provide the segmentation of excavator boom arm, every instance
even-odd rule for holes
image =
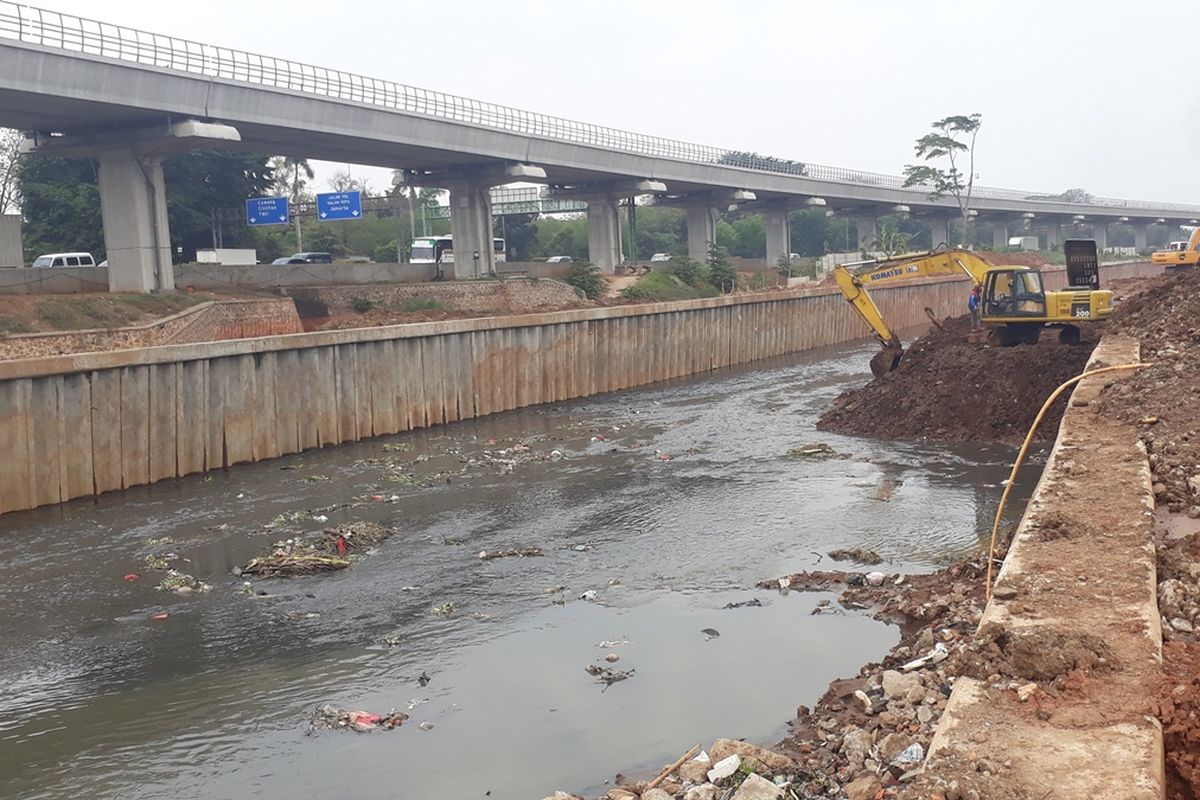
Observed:
[[[837,284],[846,300],[867,325],[884,350],[871,361],[872,372],[878,376],[895,368],[903,354],[903,346],[898,336],[887,324],[868,290],[868,286],[892,283],[924,277],[965,274],[977,285],[982,284],[990,264],[970,251],[954,249],[907,256],[901,259],[875,263],[863,269],[854,271],[843,265],[836,266],[834,272]]]

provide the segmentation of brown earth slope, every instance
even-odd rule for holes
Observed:
[[[1140,337],[1143,361],[1153,364],[1127,379],[1110,385],[1101,399],[1099,411],[1139,426],[1153,475],[1155,496],[1159,510],[1157,552],[1159,611],[1163,618],[1164,672],[1158,712],[1164,728],[1168,785],[1167,800],[1197,800],[1200,796],[1200,648],[1195,631],[1200,630],[1200,492],[1200,332],[1200,272],[1193,271],[1150,280],[1122,303],[1108,324],[1114,329]]]
[[[970,331],[966,318],[948,319],[912,344],[898,368],[861,388],[844,392],[817,424],[820,430],[892,439],[1021,442],[1043,401],[1060,383],[1080,373],[1101,333],[1099,325],[1084,326],[1081,345],[1059,344],[1054,329],[1046,329],[1039,344],[1002,348],[967,339]],[[1050,440],[1055,436],[1065,401],[1060,400],[1047,416],[1039,430],[1038,439]]]

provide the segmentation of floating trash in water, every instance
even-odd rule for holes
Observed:
[[[627,671],[618,670],[610,668],[606,668],[595,665],[588,665],[584,670],[589,674],[597,678],[597,682],[606,684],[606,688],[614,683],[625,680],[633,676],[635,670],[631,669]]]
[[[350,710],[340,709],[329,704],[324,704],[316,709],[310,717],[307,735],[311,735],[316,729],[339,730],[351,730],[364,733],[378,729],[391,730],[401,726],[409,715],[392,710],[387,714],[379,714],[358,710]]]
[[[478,558],[482,560],[491,560],[515,557],[536,557],[543,556],[543,551],[537,547],[524,547],[493,551],[480,551]]]
[[[427,686],[431,681],[431,677],[424,670],[419,677],[418,675],[417,681],[420,686],[423,687]]]
[[[434,723],[427,721],[422,721],[418,727],[423,731],[428,731],[434,729]]]
[[[713,628],[706,628],[701,630],[701,633],[705,634],[706,641],[720,637],[720,632]]]
[[[745,607],[760,607],[764,604],[757,598],[753,598],[753,599],[746,601],[727,603],[723,608],[723,610],[733,609]]]
[[[586,590],[579,595],[580,600],[588,601],[592,601],[596,600],[597,594],[596,590]]]

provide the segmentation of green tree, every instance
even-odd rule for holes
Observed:
[[[583,261],[575,261],[570,266],[565,282],[580,290],[590,299],[596,299],[603,296],[607,290],[607,284],[601,275],[598,268],[590,263]]]
[[[96,166],[90,159],[24,156],[18,161],[17,176],[23,200],[24,225],[23,239],[27,261],[42,253],[69,250],[89,251],[99,259],[105,257]]]
[[[502,222],[498,220],[496,224],[497,235],[503,235],[505,242],[508,259],[514,261],[528,261],[532,260],[537,241],[537,214],[532,214],[506,215]]]
[[[18,174],[20,158],[20,148],[24,138],[22,132],[12,129],[0,129],[0,213],[19,213],[21,208],[20,184]]]
[[[912,235],[903,231],[895,220],[886,218],[878,224],[876,238],[868,245],[872,250],[883,253],[886,259],[910,251]]]
[[[737,280],[737,273],[734,268],[728,252],[725,248],[713,242],[710,246],[706,262],[707,268],[707,280],[722,293],[732,292],[736,288]]]
[[[939,199],[949,194],[955,199],[962,219],[962,233],[966,231],[975,176],[975,143],[981,124],[981,114],[951,116],[932,122],[933,131],[917,139],[914,149],[917,157],[926,162],[944,162],[947,166],[934,166],[929,163],[904,166],[905,187],[921,186],[930,188],[929,199]],[[965,174],[962,167],[963,159],[967,161]]]
[[[766,239],[764,223],[762,217],[757,214],[750,214],[733,219],[732,226],[736,234],[736,248],[729,248],[732,255],[745,258],[763,258],[766,251]],[[717,243],[721,243],[719,238]]]
[[[685,284],[692,287],[699,287],[710,282],[706,265],[693,259],[686,255],[673,256],[673,258],[667,265],[667,271],[672,274]]]
[[[685,212],[679,209],[648,205],[637,207],[637,253],[640,258],[647,258],[655,253],[664,252],[673,254],[681,254],[686,252],[687,229]]]
[[[197,151],[164,159],[163,164],[172,252],[177,254],[182,247],[183,260],[194,260],[196,249],[212,247],[214,219],[226,208],[240,207],[246,198],[261,196],[271,189],[274,177],[265,157],[224,151]]]

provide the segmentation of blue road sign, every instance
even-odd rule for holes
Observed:
[[[246,221],[249,226],[284,225],[289,224],[289,202],[287,197],[268,197],[266,198],[251,198],[246,200]]]
[[[361,193],[357,191],[320,194],[316,195],[318,217],[322,220],[349,220],[362,218],[362,210]]]

